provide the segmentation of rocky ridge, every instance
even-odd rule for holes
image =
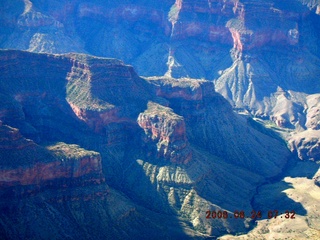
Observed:
[[[173,1],[157,1],[151,4],[146,1],[113,3],[109,1],[104,3],[80,1],[72,1],[65,3],[15,0],[2,2],[0,22],[5,26],[0,35],[0,47],[5,48],[13,48],[39,52],[59,53],[66,52],[75,52],[90,53],[98,56],[115,57],[133,65],[140,75],[149,76],[162,76],[203,78],[215,81],[216,89],[237,109],[245,109],[255,117],[272,121],[282,128],[295,129],[299,132],[310,127],[306,124],[309,118],[306,114],[307,104],[306,95],[318,93],[319,57],[319,1],[305,0],[291,0],[285,3],[279,0],[257,1]],[[12,5],[18,6],[12,11]],[[74,109],[80,113],[81,109]]]
[[[36,144],[31,139],[25,139],[18,130],[2,124],[1,129],[0,147],[1,173],[1,189],[13,189],[18,186],[26,186],[28,190],[26,194],[33,194],[49,186],[53,186],[56,188],[65,188],[80,185],[84,185],[99,184],[105,181],[102,172],[101,157],[97,152],[87,151],[76,145],[70,145],[62,143],[58,143],[54,145],[46,147],[42,147]],[[19,191],[15,194],[19,197]],[[23,191],[21,194],[24,195]]]
[[[296,134],[290,138],[289,145],[291,151],[297,153],[298,157],[302,160],[306,160],[319,161],[320,157],[320,144],[319,140],[320,135],[318,130],[308,130],[303,132]]]
[[[61,213],[65,211],[59,203],[86,202],[76,211],[72,206],[68,211],[74,218],[67,217],[66,226],[74,224],[78,211],[82,212],[90,209],[107,222],[93,224],[102,224],[104,229],[110,230],[110,202],[114,196],[108,196],[110,192],[123,194],[122,202],[134,207],[130,210],[126,208],[119,212],[134,216],[128,223],[144,218],[151,219],[162,214],[172,219],[172,229],[166,234],[174,234],[179,237],[187,235],[192,236],[217,236],[229,232],[245,231],[247,226],[245,222],[232,219],[227,219],[228,225],[218,219],[211,221],[206,221],[204,209],[233,211],[237,208],[251,209],[250,200],[255,193],[256,187],[268,178],[277,175],[285,165],[290,154],[283,143],[258,127],[251,124],[249,118],[236,115],[226,100],[219,94],[215,92],[212,82],[192,79],[175,79],[166,77],[154,78],[140,78],[134,72],[131,66],[126,66],[120,61],[89,56],[81,54],[50,55],[8,50],[1,50],[0,54],[2,75],[0,81],[1,97],[7,101],[1,108],[2,127],[8,129],[19,128],[21,135],[14,129],[13,139],[20,139],[52,156],[52,161],[46,157],[50,167],[43,171],[43,175],[30,171],[30,179],[48,179],[61,182],[61,186],[51,191],[46,187],[40,189],[34,198],[26,197],[24,203],[31,206],[39,203],[35,199],[42,198],[55,209],[57,219],[61,217]],[[18,210],[12,206],[11,210],[2,215],[6,222],[1,228],[5,235],[20,230],[6,227],[12,220],[12,214]],[[69,178],[76,183],[78,178],[87,184],[72,185],[72,193],[65,192],[64,184]],[[156,220],[152,228],[156,234],[165,221]],[[94,236],[98,236],[94,229],[80,221],[80,225]],[[24,162],[28,167],[37,166],[41,160],[31,158],[32,162]],[[38,236],[44,235],[35,225],[29,224],[30,229]],[[4,161],[1,168],[6,169],[8,157],[2,154]],[[16,186],[25,191],[28,187],[15,182]],[[103,206],[106,212],[97,212],[96,206]],[[33,207],[27,208],[31,215],[37,212]],[[238,192],[239,181],[246,190]],[[133,234],[135,227],[128,227],[128,233]],[[10,169],[20,168],[12,161],[13,165]],[[24,218],[20,214],[18,219],[22,223]],[[53,220],[46,217],[46,224]],[[117,238],[124,235],[114,233]],[[58,234],[54,229],[56,236],[66,236]],[[20,159],[16,155],[11,159]],[[70,230],[61,229],[62,233]],[[185,227],[177,227],[183,223]]]
[[[185,164],[192,159],[192,153],[188,146],[189,144],[186,137],[186,128],[185,123],[182,117],[176,114],[174,114],[172,110],[165,107],[159,104],[151,102],[148,104],[148,108],[145,112],[140,114],[137,121],[140,127],[143,128],[146,135],[146,145],[150,141],[157,141],[157,151],[159,157],[163,157],[169,160],[174,163],[183,163]]]
[[[67,2],[20,0],[0,2],[0,47],[52,53],[79,52],[122,59],[135,67],[141,76],[164,75],[164,77],[140,78],[132,68],[115,59],[105,59],[78,54],[56,55],[22,53],[18,51],[1,51],[0,78],[0,119],[6,127],[20,129],[22,141],[22,151],[30,148],[43,149],[45,142],[65,142],[69,147],[75,144],[89,152],[99,152],[104,176],[115,196],[126,195],[121,202],[131,207],[120,207],[122,216],[130,216],[148,226],[143,220],[159,211],[170,216],[178,237],[186,236],[178,225],[182,222],[190,237],[201,233],[207,236],[217,236],[230,232],[246,231],[246,223],[239,221],[207,221],[203,209],[233,211],[236,207],[251,211],[250,202],[258,185],[282,172],[290,154],[273,131],[278,132],[287,140],[290,150],[302,160],[319,161],[319,48],[319,1],[307,0],[271,1],[171,1],[105,2],[76,0]],[[69,204],[71,199],[84,200],[84,190],[91,202],[109,210],[102,213],[85,203],[80,209],[90,209],[106,221],[96,229],[115,229],[111,235],[121,238],[134,233],[135,228],[122,235],[122,228],[109,223],[118,217],[110,213],[110,197],[99,202],[109,188],[105,184],[91,185],[93,191],[82,185],[72,195],[60,190],[48,193],[38,192],[37,196],[53,200],[50,205],[60,202]],[[88,230],[79,213],[76,221],[67,217],[65,222],[75,224],[69,229],[77,229],[77,221]],[[63,228],[55,232],[56,236],[82,237]],[[17,232],[1,224],[0,230],[3,236]],[[1,216],[9,226],[16,210]],[[156,219],[152,229],[157,234],[163,225]],[[59,219],[65,208],[53,206]],[[248,190],[240,193],[234,182],[240,183]],[[28,198],[24,204],[35,206],[39,204]],[[76,210],[71,207],[69,214],[75,215]],[[88,169],[94,169],[94,164],[89,162]],[[233,114],[232,109],[246,115]],[[136,222],[128,220],[127,227]],[[35,207],[29,214],[36,215]],[[109,236],[104,231],[99,237]],[[37,226],[28,226],[36,232]],[[45,218],[48,223],[55,219]],[[203,79],[193,80],[188,77]],[[226,101],[217,92],[221,93]]]

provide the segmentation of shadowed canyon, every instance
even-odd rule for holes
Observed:
[[[320,169],[320,2],[316,0],[247,0],[224,0],[106,1],[4,0],[0,5],[0,239],[316,239],[320,237]]]

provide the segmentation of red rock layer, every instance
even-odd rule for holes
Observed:
[[[104,110],[100,112],[98,111],[89,110],[81,108],[74,104],[70,102],[70,106],[78,118],[82,120],[92,129],[97,133],[101,133],[106,125],[113,122],[119,122],[120,120],[118,116],[118,110],[115,108],[108,110]]]
[[[0,123],[0,150],[14,150],[23,149],[29,147],[35,147],[36,145],[33,141],[23,138],[19,131],[15,128],[11,128],[5,125],[4,126],[1,120]]]
[[[148,108],[145,112],[140,114],[137,121],[140,127],[145,131],[146,135],[146,142],[155,142],[157,146],[157,157],[166,159],[174,163],[185,164],[189,162],[192,158],[192,153],[189,148],[189,144],[187,140],[186,133],[186,128],[184,120],[182,117],[173,113],[171,109],[160,105],[155,103],[149,103]]]
[[[25,167],[21,167],[14,169],[0,169],[0,188],[5,187],[10,187],[20,185],[37,185],[39,186],[47,184],[44,182],[60,179],[78,179],[82,177],[87,177],[91,175],[95,178],[83,179],[85,180],[81,181],[83,185],[88,182],[93,183],[99,184],[103,181],[101,169],[101,161],[100,157],[98,158],[89,157],[80,159],[72,160],[63,160],[47,163],[37,163],[31,166]]]
[[[71,54],[72,67],[67,76],[68,84],[68,102],[76,116],[87,124],[92,129],[97,133],[105,133],[104,128],[111,123],[135,122],[128,117],[131,113],[127,110],[132,108],[131,104],[135,104],[135,101],[146,98],[148,93],[144,92],[143,86],[139,85],[142,81],[136,74],[131,66],[124,65],[123,62],[113,59],[100,61],[99,59],[92,60],[88,59],[84,60]],[[133,112],[138,111],[134,106]]]
[[[98,153],[90,152],[86,154],[77,154],[77,151],[82,152],[86,150],[73,146],[72,147],[77,149],[71,153],[68,149],[68,145],[64,143],[65,152],[62,154],[57,154],[54,149],[41,147],[37,145],[32,141],[24,138],[17,129],[4,125],[0,125],[0,158],[1,162],[0,177],[0,188],[33,185],[39,189],[45,186],[51,185],[58,180],[58,184],[53,184],[58,188],[74,184],[78,185],[97,184],[105,181],[102,173],[101,158]]]
[[[173,31],[173,36],[175,40],[195,37],[208,40],[212,42],[217,42],[228,45],[233,43],[233,47],[240,51],[256,48],[269,44],[274,45],[296,45],[299,41],[299,29],[298,22],[301,18],[306,16],[309,12],[307,8],[295,9],[297,8],[278,9],[275,3],[260,1],[224,1],[220,0],[214,1],[177,1],[176,5],[179,6],[179,16]]]

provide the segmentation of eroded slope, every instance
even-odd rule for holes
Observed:
[[[71,163],[74,155],[80,156],[82,152],[101,155],[101,166],[91,160],[79,165],[74,161],[74,167],[85,173],[91,169],[101,169],[107,184],[124,195],[121,201],[124,205],[122,213],[129,217],[125,222],[132,226],[120,233],[122,224],[114,226],[112,222],[114,218],[110,214],[115,208],[109,204],[112,198],[101,194],[101,189],[110,189],[101,181],[95,182],[96,187],[78,186],[70,196],[67,185],[65,191],[58,186],[52,192],[45,188],[36,194],[35,198],[25,196],[23,206],[30,215],[38,213],[35,207],[39,196],[55,212],[54,216],[61,218],[65,208],[68,214],[62,216],[66,224],[58,227],[51,233],[59,238],[67,235],[69,231],[66,227],[77,223],[85,233],[97,237],[107,236],[105,231],[94,234],[96,230],[101,228],[113,231],[111,235],[120,238],[127,234],[134,237],[140,234],[157,234],[162,227],[169,229],[163,236],[173,235],[179,237],[193,236],[206,237],[245,231],[250,224],[247,220],[231,219],[207,220],[205,214],[206,210],[224,210],[231,213],[239,208],[250,211],[252,198],[258,186],[267,179],[280,173],[287,162],[290,154],[284,143],[276,139],[261,128],[253,127],[250,118],[237,115],[225,99],[215,91],[212,82],[189,79],[157,78],[144,79],[137,76],[131,67],[124,65],[121,61],[78,54],[56,55],[38,54],[16,51],[1,51],[1,81],[0,88],[5,104],[1,106],[1,118],[2,124],[19,128],[22,134],[41,147],[54,144],[46,150],[57,156],[60,164]],[[13,217],[18,209],[13,205],[4,215],[1,230],[8,236],[43,236],[37,224],[29,224],[30,232],[26,233],[23,229],[24,216]],[[144,226],[148,226],[148,221],[141,219],[151,219],[152,230],[142,230],[135,225],[140,222]],[[56,223],[50,218],[44,218],[44,226],[50,225],[54,229]],[[78,218],[82,214],[93,220],[91,226]],[[16,228],[8,227],[13,220],[22,223]],[[90,190],[95,197],[89,197],[81,194]],[[3,155],[4,159],[2,169],[6,168],[8,158]],[[73,200],[78,204],[77,211],[73,206]],[[49,172],[59,171],[56,166]],[[106,218],[101,222],[95,222],[99,218]],[[127,205],[134,206],[132,210],[126,208]],[[165,218],[172,219],[168,222],[161,221]],[[16,183],[23,190],[26,186]],[[42,161],[41,156],[33,161]],[[56,141],[67,143],[56,145]],[[78,144],[81,148],[77,148],[72,144]],[[244,187],[239,192],[239,184]],[[67,177],[61,174],[62,180]]]

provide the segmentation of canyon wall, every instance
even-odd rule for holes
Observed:
[[[303,94],[314,94],[319,92],[319,83],[318,85],[320,44],[319,37],[320,18],[318,12],[320,6],[318,1],[292,0],[285,2],[279,0],[257,1],[219,0],[177,1],[173,0],[149,2],[145,1],[121,1],[116,3],[109,1],[103,3],[74,0],[67,3],[16,0],[2,2],[0,21],[4,27],[0,33],[0,47],[26,50],[36,52],[58,53],[73,52],[89,53],[97,56],[114,57],[133,65],[141,76],[162,76],[202,78],[214,81],[217,90],[237,109],[246,109],[256,117],[273,121],[280,127],[301,131],[308,128],[306,121],[306,100]]]
[[[236,115],[227,101],[215,91],[213,82],[188,78],[178,79],[166,77],[140,78],[131,67],[118,60],[78,54],[51,55],[9,50],[0,50],[1,61],[0,68],[3,73],[0,78],[0,96],[4,103],[0,108],[1,132],[0,148],[1,152],[1,193],[4,197],[0,206],[5,206],[9,200],[23,199],[21,206],[32,216],[38,214],[35,206],[42,203],[55,211],[54,215],[72,229],[77,222],[83,231],[99,237],[105,236],[106,232],[95,232],[95,227],[102,227],[118,238],[124,237],[121,226],[113,226],[111,222],[128,214],[127,224],[132,225],[124,232],[135,235],[136,221],[142,221],[143,227],[148,225],[143,219],[154,219],[153,234],[157,234],[163,225],[171,229],[161,236],[174,235],[180,237],[218,236],[228,232],[247,231],[246,222],[228,218],[227,226],[219,219],[207,222],[204,209],[232,211],[240,207],[247,210],[252,209],[250,201],[257,186],[267,179],[280,173],[289,159],[290,153],[283,142],[261,128],[251,125],[249,117]],[[1,214],[5,222],[0,226],[4,236],[27,236],[22,227],[26,220],[13,204]],[[52,236],[64,236],[69,230],[55,226],[53,219],[46,217],[44,221],[45,229],[53,223]],[[80,218],[80,214],[87,214],[91,219],[104,218],[105,222],[96,221],[87,226]],[[45,236],[35,224],[27,224],[34,236]],[[9,228],[15,214],[21,227]],[[119,193],[121,201],[114,208],[111,204]],[[236,182],[240,182],[244,187],[240,194]],[[144,235],[151,232],[147,228],[138,232]],[[166,225],[162,215],[171,219]],[[113,211],[118,211],[120,215],[114,215]],[[70,215],[64,216],[65,210]],[[179,224],[187,224],[184,228]]]

